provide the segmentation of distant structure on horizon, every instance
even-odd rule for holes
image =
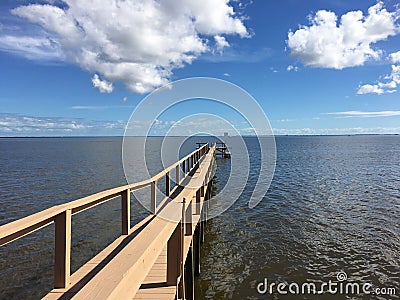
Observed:
[[[228,132],[224,132],[224,137],[228,137],[229,136]]]

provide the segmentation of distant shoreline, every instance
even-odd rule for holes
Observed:
[[[314,134],[294,135],[296,134],[291,135],[287,135],[277,134],[273,137],[333,137],[338,136],[336,137],[355,136],[399,136],[400,134],[391,133],[387,133],[365,134],[356,133],[354,134]],[[0,139],[4,139],[9,138],[7,139],[26,138],[122,138],[125,136],[116,136],[112,135],[108,136],[106,135],[102,136],[101,135],[97,136],[0,136]],[[157,138],[163,137],[167,136],[160,136],[153,135],[155,136],[129,136],[132,137],[148,137],[152,138],[159,137]],[[242,135],[240,137],[253,138],[258,137],[254,135]],[[227,138],[222,136],[197,136],[200,137],[208,137]],[[168,136],[169,137],[188,137],[186,136]],[[270,136],[264,135],[260,135],[259,137],[268,137]],[[228,136],[228,138],[233,137],[239,137],[238,135],[234,136]]]

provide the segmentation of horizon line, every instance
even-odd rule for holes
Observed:
[[[350,133],[348,134],[285,134],[263,135],[231,135],[225,136],[197,135],[190,136],[186,135],[173,135],[169,136],[161,135],[151,135],[147,136],[141,135],[134,136],[114,135],[69,135],[61,136],[63,135],[45,136],[0,136],[0,139],[7,138],[79,138],[112,137],[118,138],[129,137],[186,137],[184,138],[191,137],[224,138],[229,137],[227,138],[234,137],[269,137],[273,136],[276,137],[299,136],[359,136],[399,136],[399,133]]]

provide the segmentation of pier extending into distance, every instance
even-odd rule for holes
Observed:
[[[204,240],[204,228],[211,195],[211,182],[214,173],[217,145],[201,144],[196,150],[148,180],[111,189],[74,201],[53,207],[7,224],[0,226],[0,247],[55,222],[55,233],[54,288],[43,299],[190,299],[194,299],[194,276],[200,274],[200,246]],[[71,252],[71,219],[73,215],[113,199],[121,199],[121,236],[72,274],[70,270]],[[136,191],[151,186],[150,192],[151,214],[131,228],[130,200],[131,192]],[[159,180],[165,180],[165,197],[157,204],[156,194],[157,184]],[[176,184],[171,188],[172,177]]]
[[[231,154],[228,150],[228,148],[224,142],[217,142],[216,144],[215,142],[216,155],[220,155],[223,158],[230,158],[231,156]],[[199,148],[208,143],[201,142],[197,142],[197,148]]]

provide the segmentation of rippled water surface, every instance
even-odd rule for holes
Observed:
[[[274,178],[267,194],[256,208],[250,209],[247,204],[257,177],[260,161],[257,139],[246,138],[252,170],[243,193],[231,190],[231,198],[240,197],[225,213],[208,222],[205,242],[202,248],[201,274],[196,283],[196,292],[199,299],[346,299],[344,295],[305,296],[259,295],[256,289],[257,284],[267,278],[269,282],[312,282],[319,283],[335,280],[338,272],[346,272],[349,281],[369,282],[379,287],[397,287],[397,297],[364,296],[365,299],[397,299],[400,292],[400,136],[332,136],[328,137],[277,137],[277,164]],[[121,138],[46,138],[42,139],[0,139],[0,224],[4,224],[57,204],[64,203],[109,188],[125,184],[121,158]],[[38,299],[52,288],[53,226],[48,227],[0,248],[0,299]],[[114,200],[73,217],[72,270],[76,269],[119,235],[120,225],[119,201]],[[222,190],[230,174],[231,160],[219,159],[215,181],[215,196],[211,204],[218,206],[218,191]],[[132,208],[132,223],[139,221],[147,212],[135,201]],[[154,171],[161,167],[156,156],[152,161]],[[193,143],[187,143],[184,154],[193,148]],[[153,138],[154,145],[160,145],[160,138]],[[357,294],[347,298],[362,299]]]

